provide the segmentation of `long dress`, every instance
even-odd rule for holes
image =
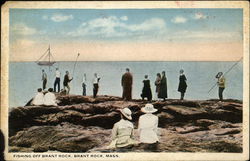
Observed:
[[[150,80],[146,79],[147,80],[143,80],[144,85],[143,88],[141,96],[144,100],[145,96],[148,100],[149,101],[153,100],[152,99],[152,94],[150,84]]]
[[[123,74],[121,82],[123,89],[122,98],[126,100],[131,100],[132,98],[132,87],[133,77],[131,73],[129,72],[125,72],[127,73]]]
[[[165,76],[164,75],[161,79],[159,93],[158,94],[158,98],[163,98],[164,99],[168,97],[167,90],[167,81]]]
[[[182,75],[180,75],[179,80],[179,82],[178,91],[182,93],[185,93],[187,88],[186,80],[187,80],[184,74]]]
[[[155,81],[156,91],[157,95],[159,93],[160,87],[161,78],[159,77],[157,77]]]

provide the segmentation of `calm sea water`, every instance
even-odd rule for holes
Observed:
[[[87,95],[92,95],[92,81],[94,73],[98,73],[99,77],[101,77],[99,92],[100,95],[108,95],[121,96],[122,91],[121,84],[121,77],[127,67],[130,68],[134,78],[133,85],[133,98],[140,98],[141,91],[143,86],[142,80],[144,79],[144,75],[148,75],[151,82],[151,88],[155,98],[155,89],[154,82],[156,78],[156,74],[159,72],[166,71],[168,86],[168,94],[169,98],[179,98],[181,94],[177,91],[179,80],[179,70],[184,68],[188,86],[185,99],[196,100],[201,100],[214,98],[218,97],[217,87],[213,89],[209,94],[208,91],[216,82],[215,75],[220,71],[226,71],[236,62],[77,62],[74,74],[73,74],[74,62],[58,62],[52,67],[42,67],[33,62],[10,62],[9,69],[9,101],[10,107],[23,106],[35,95],[37,88],[42,88],[42,82],[41,80],[42,74],[41,70],[44,69],[48,76],[48,80],[47,87],[53,87],[55,76],[55,67],[58,67],[61,72],[61,88],[63,87],[62,82],[66,70],[70,71],[70,76],[75,77],[70,84],[71,88],[71,94],[82,95],[82,88],[81,84],[83,75],[85,72],[87,76]],[[243,99],[243,69],[241,61],[226,75],[226,88],[224,92],[224,98]]]

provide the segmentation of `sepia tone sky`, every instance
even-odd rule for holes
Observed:
[[[10,9],[10,61],[35,61],[45,52],[49,45],[51,46],[51,51],[56,61],[74,61],[78,53],[80,53],[79,61],[115,61],[119,60],[124,61],[192,61],[196,60],[203,61],[234,61],[240,59],[243,54],[243,38],[242,9],[118,9],[18,9]]]

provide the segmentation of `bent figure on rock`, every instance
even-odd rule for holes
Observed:
[[[65,91],[67,87],[67,94],[69,94],[70,90],[69,82],[73,80],[73,76],[70,80],[69,76],[69,72],[67,70],[66,73],[64,77],[63,86],[64,84],[64,89]]]
[[[112,141],[108,147],[107,147],[108,149],[121,148],[130,148],[137,143],[134,139],[134,127],[130,120],[132,120],[131,114],[133,113],[127,108],[125,108],[120,110],[121,116],[121,120],[118,122],[114,124],[112,131]]]
[[[57,102],[56,97],[54,93],[53,92],[52,94],[53,90],[54,89],[50,88],[48,89],[48,93],[45,94],[44,99],[44,105],[49,106],[57,106]]]
[[[144,115],[140,116],[139,120],[138,127],[140,138],[140,147],[141,145],[144,150],[157,150],[157,148],[159,140],[157,135],[158,125],[158,116],[151,114],[157,111],[152,104],[147,104],[140,110],[144,113],[145,113]]]
[[[127,100],[128,101],[132,99],[132,89],[133,77],[131,73],[130,72],[129,68],[127,68],[126,70],[126,74],[125,72],[122,77],[121,84],[123,88],[123,91],[122,96],[123,100]]]
[[[37,92],[38,90],[38,92],[34,98],[31,103],[31,105],[39,105],[37,106],[42,105],[44,104],[44,95],[42,91],[42,88],[38,88]]]
[[[143,101],[145,97],[146,97],[148,101],[151,101],[152,99],[152,94],[150,84],[150,80],[148,79],[148,75],[145,75],[145,79],[143,81],[144,86],[143,87],[142,93],[141,96]]]

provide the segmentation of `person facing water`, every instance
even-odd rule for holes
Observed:
[[[217,84],[219,88],[218,91],[218,93],[220,101],[223,101],[223,92],[225,88],[225,78],[222,72],[219,72],[216,76],[217,80],[218,78]]]
[[[69,76],[69,72],[67,70],[66,73],[64,77],[63,86],[64,84],[64,89],[65,91],[67,87],[67,91],[66,94],[69,94],[70,90],[69,82],[73,80],[73,76],[70,80]]]
[[[97,73],[94,73],[94,77],[92,82],[93,84],[93,97],[96,98],[99,88],[99,83],[100,79],[97,75]]]
[[[161,79],[161,74],[159,73],[157,73],[157,76],[155,82],[156,90],[155,90],[157,98],[159,98],[160,85]]]
[[[37,106],[42,105],[44,104],[44,95],[42,91],[42,88],[38,88],[37,91],[37,93],[31,103],[31,105],[39,105]]]
[[[47,93],[45,94],[44,99],[44,105],[49,106],[57,106],[55,93],[54,95],[53,90],[52,88],[49,88]]]
[[[141,145],[144,146],[144,149],[149,149],[147,150],[153,149],[155,150],[159,141],[159,139],[157,135],[158,125],[158,118],[156,115],[152,114],[157,111],[152,104],[147,104],[140,110],[144,113],[143,115],[139,117],[138,127],[140,140]]]
[[[114,124],[112,131],[112,140],[109,146],[107,146],[108,149],[119,148],[131,147],[137,143],[134,139],[134,127],[130,120],[132,120],[132,113],[129,108],[125,108],[119,110],[121,118],[122,119],[118,122]]]
[[[46,89],[47,79],[47,75],[45,71],[44,70],[43,68],[42,73],[42,89],[45,90]]]
[[[183,100],[184,98],[185,93],[187,88],[186,80],[187,80],[185,75],[184,74],[184,70],[182,69],[180,70],[179,83],[178,90],[181,94],[181,98],[179,99]]]
[[[130,69],[128,68],[126,68],[126,73],[125,73],[122,75],[121,84],[123,88],[122,98],[125,100],[129,100],[128,101],[132,99],[132,91],[133,77],[131,73],[130,74]]]
[[[162,77],[160,83],[159,94],[159,98],[162,98],[164,100],[168,97],[167,90],[167,79],[165,75],[165,71],[162,72]]]
[[[87,80],[85,72],[83,77],[82,84],[83,91],[82,95],[85,96],[86,96],[86,82]]]
[[[61,74],[58,68],[56,68],[55,75],[56,79],[55,77],[54,88],[54,92],[56,92],[56,85],[58,89],[58,94],[60,91],[60,78]]]
[[[152,100],[152,94],[150,84],[150,80],[148,79],[148,75],[145,75],[144,77],[145,79],[143,81],[144,86],[143,87],[141,96],[144,101],[145,96],[149,102],[150,101]]]

